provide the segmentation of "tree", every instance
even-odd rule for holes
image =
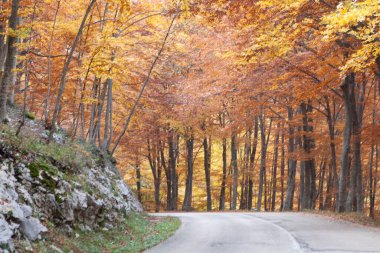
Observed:
[[[8,33],[7,38],[7,53],[5,59],[4,71],[1,76],[0,81],[1,81],[0,98],[0,121],[7,121],[7,110],[8,88],[10,83],[14,81],[14,73],[13,71],[16,65],[16,61],[17,49],[16,45],[17,39],[17,32],[18,12],[20,0],[12,0],[11,14],[8,21],[9,25]]]

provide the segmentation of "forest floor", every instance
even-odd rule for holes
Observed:
[[[304,213],[309,213],[315,215],[319,215],[343,221],[347,221],[365,226],[376,227],[380,227],[380,217],[378,216],[373,220],[368,217],[368,215],[364,214],[360,214],[355,212],[345,213],[338,213],[331,211],[325,211],[320,210],[316,211],[309,211]]]
[[[66,252],[69,253],[99,253],[110,252],[114,253],[123,252],[141,252],[146,249],[154,246],[170,237],[177,230],[180,225],[179,219],[174,217],[151,217],[144,215],[134,213],[127,218],[124,224],[120,224],[117,228],[106,230],[85,232],[78,230],[74,232],[72,237],[68,237],[64,235],[52,225],[49,227],[49,231],[44,240],[34,244],[25,252],[52,253]]]

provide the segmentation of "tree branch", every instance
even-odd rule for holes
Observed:
[[[170,34],[170,32],[173,26],[174,22],[178,15],[178,11],[174,16],[171,22],[164,39],[162,43],[161,47],[150,68],[148,72],[147,76],[142,86],[139,94],[129,115],[127,119],[124,127],[121,133],[117,139],[115,144],[111,152],[111,155],[113,155],[119,144],[121,140],[125,134],[127,130],[131,120],[138,105],[146,86],[149,83],[151,75],[156,64],[164,49],[167,40]]]

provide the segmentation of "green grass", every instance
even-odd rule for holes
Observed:
[[[125,223],[121,224],[116,228],[107,231],[85,232],[76,231],[77,237],[74,236],[71,238],[63,236],[56,228],[50,228],[46,241],[37,243],[34,248],[35,252],[48,253],[56,252],[49,247],[52,244],[60,248],[63,252],[86,253],[97,253],[110,252],[114,253],[139,252],[154,246],[170,237],[180,226],[180,221],[176,218],[169,217],[163,218],[156,217],[154,218],[138,214],[132,214],[126,219]]]
[[[53,143],[47,144],[45,140],[41,140],[39,137],[26,134],[22,134],[16,137],[14,129],[4,126],[0,126],[0,139],[3,143],[11,146],[16,148],[23,154],[34,154],[45,159],[50,159],[49,163],[50,162],[55,162],[59,163],[57,167],[66,167],[73,168],[78,170],[89,163],[92,158],[92,154],[86,150],[86,146],[71,142],[64,144]]]

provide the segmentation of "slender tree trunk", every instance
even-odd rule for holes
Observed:
[[[17,41],[17,37],[8,34],[7,39],[7,55],[5,60],[4,71],[1,81],[0,94],[0,121],[3,122],[7,121],[7,109],[8,87],[11,81],[14,74],[12,70],[15,65],[16,59],[17,49],[16,45],[15,45]],[[12,0],[12,4],[11,13],[9,20],[9,29],[16,30],[17,28],[18,14],[19,4],[20,0]]]
[[[141,204],[142,201],[141,184],[141,172],[140,165],[138,162],[135,166],[136,172],[136,183],[138,199]]]
[[[316,181],[315,162],[314,158],[310,157],[311,152],[314,147],[314,141],[311,136],[313,129],[311,122],[310,116],[309,115],[312,111],[312,106],[310,100],[307,105],[306,103],[301,103],[301,112],[303,116],[302,120],[303,122],[303,128],[302,126],[303,134],[302,138],[303,143],[302,147],[306,156],[306,160],[302,162],[304,169],[304,188],[302,194],[302,198],[301,209],[314,209],[315,205],[316,197]]]
[[[157,157],[157,165],[158,163],[157,172],[157,177],[155,183],[154,181],[155,193],[155,212],[159,212],[160,210],[160,204],[161,206],[160,199],[160,191],[161,181],[162,169],[162,165],[161,160],[159,154]]]
[[[333,173],[333,179],[334,185],[333,189],[335,200],[334,210],[338,210],[339,188],[339,179],[337,167],[336,149],[335,142],[335,119],[334,121],[335,116],[333,116],[331,111],[329,99],[328,97],[325,97],[326,105],[326,110],[327,120],[329,131],[330,143],[331,163],[331,165]]]
[[[233,133],[231,139],[231,166],[233,170],[233,194],[232,199],[231,210],[236,210],[237,205],[238,187],[238,172],[237,155],[237,151],[236,134]]]
[[[109,136],[111,136],[111,131],[112,131],[111,127],[112,123],[112,88],[113,80],[110,78],[108,78],[106,82],[107,83],[106,86],[108,87],[107,96],[107,102],[105,120],[104,133],[103,137],[103,141],[101,147],[101,148],[103,151],[107,151],[109,146],[108,144],[109,142]]]
[[[361,88],[362,88],[360,93],[358,88],[358,93],[354,97],[358,97],[358,104],[355,108],[356,119],[353,125],[354,145],[355,145],[354,152],[354,164],[357,176],[356,177],[356,208],[358,213],[362,213],[364,210],[364,199],[363,184],[362,180],[363,176],[362,170],[361,147],[361,133],[363,117],[365,106],[366,86],[366,82],[363,82]]]
[[[162,171],[163,167],[165,170],[165,161],[163,156],[160,156],[160,154],[165,154],[162,152],[160,152],[162,145],[161,141],[159,139],[158,143],[157,152],[157,171],[156,176],[157,174],[157,179],[154,183],[155,189],[155,212],[159,212],[160,210],[161,203],[160,200],[160,191],[162,175]],[[159,134],[159,129],[158,131],[158,136]]]
[[[376,220],[375,219],[375,208],[376,192],[378,180],[378,168],[379,152],[377,144],[375,147],[371,147],[371,152],[370,171],[370,209],[369,216],[372,221]],[[375,171],[373,171],[373,151],[375,154]]]
[[[25,76],[24,85],[24,93],[23,104],[22,119],[20,124],[16,132],[16,136],[18,136],[21,131],[22,127],[25,125],[27,109],[28,94],[29,88],[29,71],[28,66],[29,68],[30,59],[26,58],[25,63],[20,66],[24,66],[24,78]],[[32,24],[31,28],[30,35],[27,41],[28,41],[27,51],[29,54],[32,39],[33,31],[33,25],[35,20],[36,8],[36,3],[35,1],[33,8],[32,21],[31,19]]]
[[[94,136],[95,130],[95,124],[96,110],[96,106],[95,102],[92,102],[91,107],[91,111],[89,128],[88,133],[88,142],[91,144],[95,144]],[[99,87],[100,85],[100,81],[99,79],[95,77],[94,79],[92,93],[92,99],[95,101],[97,99]]]
[[[244,154],[242,158],[242,175],[241,190],[240,205],[239,209],[244,210],[242,209],[247,209],[248,205],[248,193],[250,172],[249,169],[250,164],[251,148],[251,139],[252,131],[251,126],[248,125],[247,127],[244,149]],[[248,114],[247,117],[249,117]]]
[[[319,210],[324,210],[324,200],[323,196],[324,186],[324,180],[326,172],[326,162],[323,157],[323,161],[321,161],[320,170],[319,183],[318,187],[319,205]]]
[[[222,166],[222,178],[221,189],[219,205],[219,210],[224,210],[225,208],[225,198],[226,186],[227,168],[227,142],[226,138],[223,138],[223,142],[222,147],[223,151],[222,156],[223,165]]]
[[[192,129],[189,130],[189,135],[190,135],[186,141],[187,155],[187,175],[186,180],[185,195],[182,210],[185,211],[191,211],[192,209],[192,201],[193,171],[193,162],[194,156],[193,152],[194,146],[194,137],[192,131]]]
[[[207,137],[205,137],[203,141],[204,155],[204,161],[205,179],[206,183],[207,203],[207,211],[211,211],[212,209],[211,189],[211,180],[210,176],[211,160],[211,138],[209,138],[209,142]]]
[[[332,207],[332,196],[333,194],[332,189],[334,189],[333,182],[333,175],[332,166],[330,162],[329,166],[328,177],[327,175],[326,190],[325,201],[323,207],[324,205],[324,209],[331,209]]]
[[[232,185],[233,184],[229,183],[229,208],[231,211],[233,206],[232,205],[233,200],[232,195],[233,190],[232,189]],[[230,180],[232,177],[233,172],[231,164],[230,165],[228,171],[228,177],[230,183]]]
[[[374,221],[375,217],[375,194],[374,194],[376,191],[374,186],[375,186],[375,179],[376,173],[374,176],[373,166],[374,162],[375,150],[376,149],[376,159],[375,163],[376,171],[378,166],[377,161],[377,145],[375,145],[372,141],[371,146],[370,156],[369,163],[369,195],[370,201],[369,216],[372,221]],[[376,124],[376,111],[377,97],[377,93],[376,84],[375,87],[373,91],[373,98],[372,119],[372,128],[374,128]]]
[[[178,145],[179,141],[177,136],[174,130],[170,130],[168,139],[169,138],[168,142],[169,146],[169,163],[170,183],[171,189],[169,190],[171,195],[170,198],[170,210],[177,210],[178,194],[178,177],[176,169],[177,165],[178,153]]]
[[[44,116],[46,125],[48,125],[50,118],[50,103],[51,83],[51,56],[53,44],[54,35],[56,23],[57,18],[61,2],[61,0],[57,0],[57,7],[54,16],[52,29],[50,37],[48,53],[48,64],[47,71],[48,77],[47,92],[45,100],[44,111]]]
[[[258,119],[259,118],[255,117],[254,124],[254,134],[252,148],[250,156],[249,169],[249,175],[248,200],[248,210],[251,210],[252,208],[253,188],[253,180],[254,172],[255,160],[258,142],[258,132],[259,128],[258,123]]]
[[[284,141],[285,137],[284,138],[284,134],[282,131],[281,138],[281,197],[280,210],[283,210],[284,204],[284,199],[285,187],[284,183],[285,179],[285,145]],[[282,130],[283,132],[283,129]]]
[[[160,206],[160,197],[159,199],[160,193],[161,173],[162,163],[158,145],[157,144],[151,145],[151,143],[150,139],[148,139],[147,144],[148,156],[148,160],[151,168],[154,184],[155,209],[156,212],[159,212]],[[159,131],[157,131],[156,136],[159,136]]]
[[[170,161],[170,156],[169,159],[169,164],[167,165],[165,161],[164,148],[164,146],[162,146],[160,150],[161,154],[161,159],[163,166],[166,178],[166,189],[167,187],[166,196],[166,209],[168,212],[171,208],[172,201],[171,199],[172,195],[171,190],[172,190],[172,186],[171,182],[172,182],[171,178]]]
[[[6,31],[6,27],[7,21],[6,23],[6,18],[2,18],[4,19],[0,20],[0,80],[1,80],[4,68],[4,64],[6,57],[7,52],[6,37],[5,35]],[[6,4],[7,0],[1,0],[0,12],[2,13],[5,11],[4,7]]]
[[[290,107],[288,107],[289,132],[288,157],[289,155],[288,166],[288,176],[287,183],[286,198],[284,204],[283,211],[289,211],[293,210],[293,206],[294,194],[295,187],[296,167],[296,162],[295,158],[291,157],[294,155],[295,148],[294,137],[294,127],[292,122],[293,118],[293,109]]]
[[[278,123],[277,126],[277,130],[275,138],[274,149],[273,167],[272,178],[272,194],[271,211],[275,211],[276,200],[277,184],[277,171],[278,155],[279,143],[279,139],[280,123]]]
[[[267,182],[267,175],[268,174],[264,173],[264,187],[263,185],[264,191],[264,211],[268,211],[268,195],[267,197],[268,192],[271,192],[268,189],[268,185],[269,185],[271,184]]]
[[[117,148],[121,140],[125,134],[127,130],[132,118],[146,87],[150,80],[151,75],[155,66],[159,59],[159,58],[164,50],[165,45],[168,38],[170,34],[170,32],[173,26],[174,22],[178,15],[178,11],[174,16],[171,22],[163,41],[160,49],[151,66],[149,70],[146,78],[142,86],[138,96],[130,112],[122,130],[115,142],[115,144],[111,152],[111,155],[113,155]],[[95,1],[97,0],[93,0],[91,1]]]
[[[16,132],[16,136],[18,136],[21,131],[22,128],[25,124],[27,108],[27,97],[29,85],[29,80],[28,63],[29,59],[26,59],[25,67],[24,71],[25,79],[24,96],[23,107],[22,115],[22,119],[20,124]]]
[[[298,191],[299,191],[298,197],[297,210],[299,211],[305,209],[306,202],[306,198],[307,194],[305,191],[305,184],[309,183],[307,182],[305,182],[305,167],[306,161],[302,160],[300,162],[300,174],[299,187]],[[296,145],[298,145],[299,149],[299,150],[303,150],[303,145],[304,145],[303,141],[302,134],[298,134],[296,138]],[[298,133],[301,133],[302,129],[301,126],[298,126]]]
[[[103,109],[105,101],[105,97],[107,92],[107,82],[105,82],[104,86],[103,84],[103,89],[99,96],[97,108],[97,117],[95,125],[93,140],[95,144],[97,139],[99,142],[99,147],[101,147],[101,143],[100,134],[102,118]],[[99,93],[100,91],[101,90],[99,86]]]
[[[259,183],[259,187],[257,203],[257,210],[260,211],[261,209],[263,194],[263,189],[265,181],[266,175],[266,159],[267,151],[266,130],[264,112],[261,112],[261,114],[259,117],[260,132],[261,142],[261,157],[260,166]]]
[[[60,85],[56,100],[55,107],[52,119],[52,128],[49,134],[49,138],[48,141],[51,142],[53,138],[53,135],[56,130],[56,124],[58,116],[58,114],[60,110],[60,104],[66,85],[66,78],[73,55],[83,31],[87,18],[96,2],[96,0],[91,0],[91,1],[86,10],[85,14],[83,18],[77,34],[71,47],[69,54],[67,58],[62,72]]]

